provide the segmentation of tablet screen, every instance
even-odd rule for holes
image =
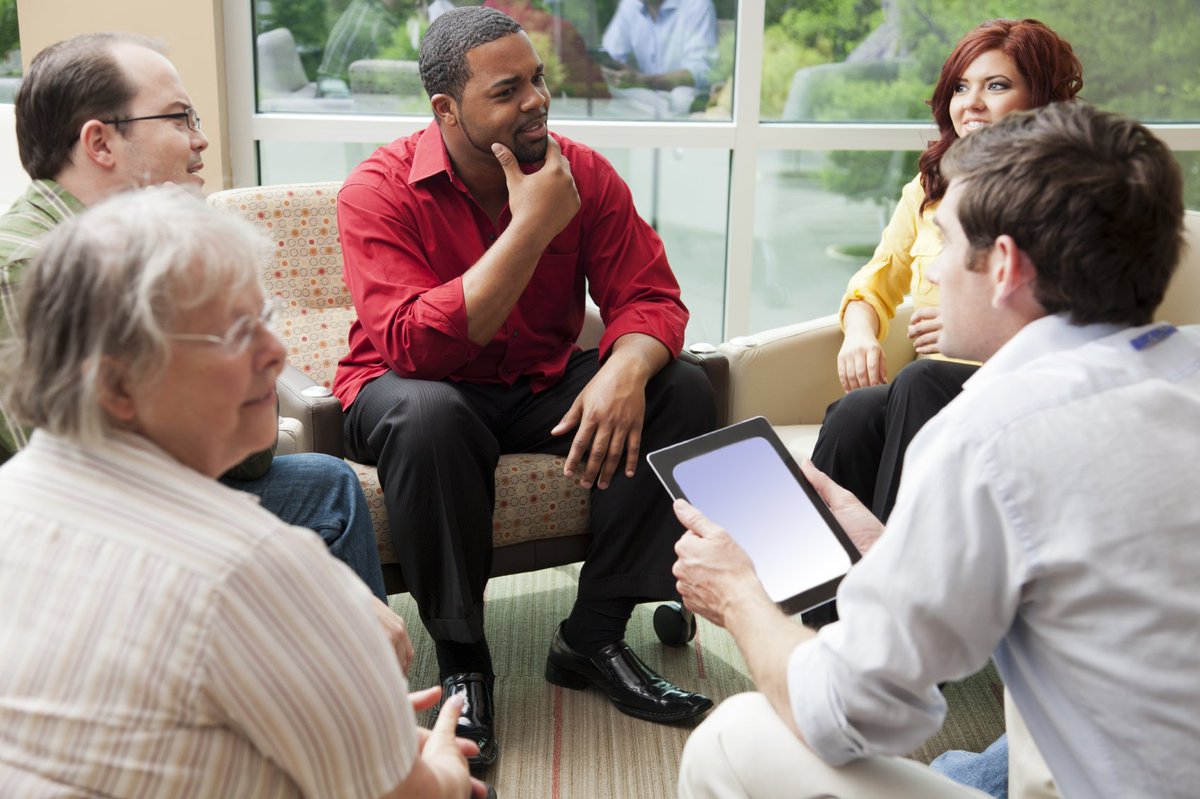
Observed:
[[[767,592],[773,601],[782,602],[793,595],[797,586],[816,586],[842,576],[851,565],[848,554],[831,534],[827,525],[785,464],[765,439],[751,438],[714,450],[675,466],[674,477],[694,505],[713,521],[731,533],[750,557]]]
[[[756,418],[650,454],[650,463],[673,496],[682,496],[718,525],[727,530],[749,556],[769,597],[790,612],[804,611],[834,597],[838,583],[858,557],[858,553],[764,418]]]

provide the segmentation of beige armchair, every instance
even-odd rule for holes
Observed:
[[[811,455],[827,406],[843,394],[836,372],[836,357],[843,339],[837,315],[831,315],[729,340],[717,349],[728,359],[729,377],[728,419],[730,423],[761,415],[770,421],[793,454],[800,458]],[[1200,324],[1200,212],[1188,211],[1185,220],[1187,249],[1165,298],[1155,317],[1179,324]],[[884,344],[890,378],[916,356],[904,332],[912,309],[907,303],[899,307]]]
[[[337,361],[345,351],[349,327],[356,313],[342,278],[342,258],[336,222],[336,195],[341,183],[333,182],[239,189],[220,192],[208,198],[211,205],[235,213],[262,230],[271,244],[271,252],[263,261],[262,276],[267,291],[284,298],[277,333],[288,350],[289,363],[278,382],[281,414],[301,421],[297,449],[344,457],[342,409],[330,391]],[[496,470],[493,577],[579,561],[584,556],[587,537],[589,493],[562,476],[563,458],[544,454],[502,455]],[[375,467],[348,461],[358,474],[371,508],[388,593],[399,593],[405,590]],[[725,419],[726,361],[710,347],[699,347],[700,352],[684,355],[705,368],[717,392],[719,420]],[[590,310],[579,341],[584,347],[597,344],[603,327],[596,309]]]

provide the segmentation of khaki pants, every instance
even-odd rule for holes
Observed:
[[[920,763],[902,758],[877,757],[861,759],[841,768],[832,767],[819,758],[788,729],[762,694],[748,693],[728,698],[691,735],[684,750],[678,789],[680,799],[733,799],[739,797],[815,799],[988,799],[986,794],[951,781]],[[1010,727],[1010,750],[1026,758],[1032,753],[1034,768],[1020,765],[1020,781],[1040,779],[1044,788],[1049,775],[1021,725],[1016,742]],[[1054,792],[1010,792],[1010,796],[1029,799],[1055,796]],[[1010,764],[1010,781],[1014,775]]]

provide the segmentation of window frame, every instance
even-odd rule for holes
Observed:
[[[595,147],[644,148],[722,148],[731,154],[726,244],[725,293],[722,326],[724,340],[750,333],[751,283],[755,242],[754,225],[759,153],[774,150],[803,151],[854,150],[877,151],[922,150],[937,131],[931,123],[807,123],[764,121],[759,119],[766,4],[753,0],[739,0],[737,10],[732,119],[725,121],[682,121],[660,122],[562,119],[551,122],[554,131]],[[369,142],[389,141],[427,127],[430,117],[283,113],[260,113],[256,110],[251,0],[223,0],[226,53],[229,151],[234,187],[258,186],[258,141]],[[1155,123],[1146,125],[1176,152],[1200,152],[1200,123]]]

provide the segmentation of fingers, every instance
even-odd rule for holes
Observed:
[[[832,506],[845,494],[850,493],[835,482],[823,472],[809,459],[805,459],[800,465],[803,473],[826,504]]]
[[[548,146],[545,160],[546,164],[558,164],[569,170],[569,161],[563,157],[561,147],[554,137],[547,135],[547,140]]]
[[[455,740],[455,731],[458,719],[461,713],[464,700],[461,695],[453,695],[443,703],[431,731],[431,737],[440,739],[448,743]]]
[[[685,500],[676,498],[672,506],[677,518],[683,526],[700,537],[709,537],[728,533],[722,528]]]
[[[520,170],[517,160],[511,151],[504,145],[498,142],[494,142],[491,146],[492,151],[499,162],[506,175],[506,181],[510,186],[514,181],[518,181],[524,177],[523,173]],[[553,142],[552,137],[549,141]]]
[[[442,690],[440,684],[429,688],[409,693],[409,700],[414,713],[425,710],[434,706],[440,698]]]
[[[488,787],[486,783],[476,778],[471,777],[471,794],[474,799],[486,799],[488,792]]]
[[[886,357],[881,347],[875,347],[868,352],[867,361],[867,366],[869,385],[879,385],[887,383]]]
[[[608,461],[613,458],[610,445],[612,438],[611,432],[602,429],[597,431],[592,437],[590,446],[583,447],[588,453],[583,474],[580,478],[579,482],[582,487],[589,488],[596,482],[597,474],[607,473],[609,479],[616,465],[609,466]],[[616,457],[620,458],[618,452]],[[584,428],[580,428],[582,433]]]
[[[631,431],[626,438],[625,446],[626,448],[626,461],[625,470],[626,476],[632,478],[635,474],[637,462],[640,455],[641,427],[639,426]]]
[[[587,454],[593,434],[593,429],[591,425],[585,423],[579,427],[572,441],[564,468],[564,476],[573,477],[579,470],[582,464],[586,469],[587,461]]]

